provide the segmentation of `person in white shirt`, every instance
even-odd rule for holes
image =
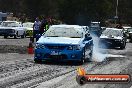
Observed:
[[[33,41],[34,43],[34,38],[36,38],[39,33],[41,22],[40,22],[38,17],[37,17],[34,23],[33,28]]]

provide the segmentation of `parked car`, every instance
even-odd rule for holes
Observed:
[[[44,35],[40,37],[36,44],[35,53],[34,61],[36,62],[43,61],[61,61],[78,61],[82,64],[86,61],[90,60],[92,59],[93,45],[93,41],[91,36],[89,35],[91,34],[86,33],[82,27],[77,25],[53,25],[47,30]]]
[[[129,38],[129,34],[128,29],[131,28],[132,28],[132,27],[128,26],[123,26],[124,30],[125,33],[127,38]]]
[[[24,24],[23,22],[23,27],[25,27],[26,31],[26,36],[31,36],[29,37],[33,36],[33,27],[34,23],[30,22],[25,22]]]
[[[129,28],[128,31],[130,42],[132,42],[132,28]]]
[[[100,37],[99,42],[99,47],[121,47],[119,48],[124,49],[126,45],[126,37],[123,31],[123,29],[111,28],[106,28],[106,30],[104,30]]]
[[[0,32],[0,36],[4,36],[4,38],[7,38],[9,36],[14,36],[14,38],[16,38],[20,36],[22,37],[20,38],[24,38],[25,36],[25,28],[23,28],[21,22],[13,21],[4,21],[1,23]]]

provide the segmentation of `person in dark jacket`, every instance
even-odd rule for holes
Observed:
[[[41,22],[39,33],[42,35],[46,30],[47,21],[44,17],[43,20]]]

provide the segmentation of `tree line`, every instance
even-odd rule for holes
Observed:
[[[0,11],[5,12],[10,12],[14,13],[15,16],[19,17],[23,16],[28,18],[33,21],[37,16],[49,16],[54,18],[59,19],[68,24],[84,24],[86,25],[90,23],[88,22],[95,21],[101,21],[103,22],[109,19],[114,19],[115,15],[116,7],[117,3],[116,2],[117,0],[0,0]],[[118,8],[118,22],[130,24],[132,24],[132,0],[118,0],[119,1]]]

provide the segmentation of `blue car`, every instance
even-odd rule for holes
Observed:
[[[84,31],[84,30],[81,26],[75,25],[53,25],[42,35],[36,43],[34,59],[35,62],[46,61],[78,61],[82,64],[86,61],[90,61],[92,58],[93,46],[93,42],[92,38],[89,33]]]

